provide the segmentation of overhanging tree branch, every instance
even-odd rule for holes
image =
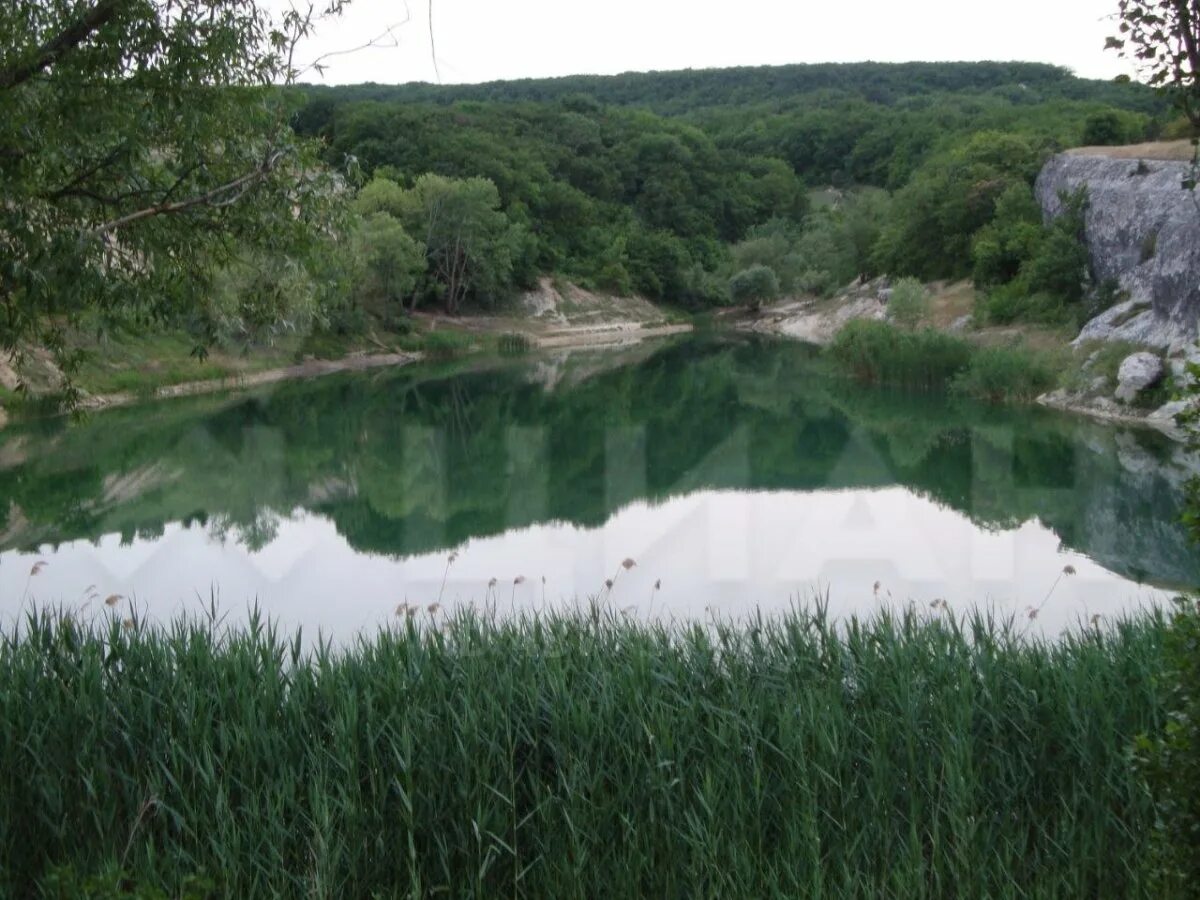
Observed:
[[[138,221],[156,216],[173,214],[197,207],[220,208],[229,206],[241,199],[252,186],[266,178],[278,165],[286,153],[286,149],[278,149],[267,155],[259,165],[249,172],[199,195],[173,202],[165,200],[151,206],[126,214],[97,226],[88,232],[91,236],[102,237]]]
[[[0,70],[0,90],[9,89],[25,82],[52,65],[65,55],[77,47],[113,17],[128,0],[101,0],[80,18],[40,46],[31,58]]]

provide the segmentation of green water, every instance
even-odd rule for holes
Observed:
[[[281,617],[337,630],[385,620],[397,602],[533,606],[596,595],[641,611],[689,615],[777,607],[819,590],[856,611],[882,601],[990,603],[1019,616],[1039,605],[1065,564],[1080,574],[1054,593],[1040,616],[1065,623],[1087,611],[1107,614],[1157,595],[1141,587],[1200,585],[1200,561],[1177,522],[1190,463],[1183,450],[1150,432],[1112,428],[1036,409],[1008,409],[865,389],[830,376],[811,349],[790,343],[698,338],[623,350],[389,371],[284,384],[268,392],[162,403],[93,415],[83,422],[42,421],[0,431],[0,612],[11,613],[29,601],[91,604],[113,592],[157,610],[219,592],[224,605],[240,608],[255,598]],[[28,570],[37,559],[48,565],[32,579]]]

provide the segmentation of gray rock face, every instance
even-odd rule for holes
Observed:
[[[1151,413],[1148,418],[1149,422],[1167,433],[1179,439],[1185,436],[1184,428],[1177,421],[1178,416],[1193,409],[1195,402],[1187,399],[1170,401]]]
[[[1185,388],[1192,386],[1194,379],[1189,370],[1191,365],[1200,365],[1200,346],[1192,345],[1181,349],[1168,360],[1170,372],[1176,387]]]
[[[1062,211],[1061,193],[1087,188],[1089,201],[1085,224],[1092,268],[1099,281],[1114,280],[1130,295],[1128,301],[1109,310],[1086,325],[1078,340],[1101,339],[1128,340],[1165,349],[1180,341],[1195,341],[1200,317],[1200,193],[1181,188],[1190,166],[1181,162],[1149,161],[1063,154],[1052,159],[1038,176],[1035,192],[1045,214],[1052,218]]]
[[[1127,403],[1133,401],[1140,392],[1161,382],[1165,374],[1165,368],[1162,361],[1157,355],[1147,352],[1139,352],[1126,357],[1121,364],[1118,373],[1118,387],[1116,391],[1116,398]]]

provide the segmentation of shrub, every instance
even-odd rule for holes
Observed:
[[[728,305],[730,298],[729,286],[727,281],[715,273],[707,271],[701,264],[695,263],[683,273],[682,288],[677,301],[685,308],[699,310]]]
[[[1016,281],[994,289],[981,299],[983,318],[988,322],[996,324],[1010,324],[1016,322],[1025,322],[1052,325],[1069,324],[1075,317],[1075,312],[1064,303],[1060,297],[1044,292],[1031,292],[1023,282]]]
[[[927,319],[929,312],[930,296],[924,285],[915,278],[908,277],[901,279],[894,284],[888,304],[888,318],[904,328],[913,329]]]
[[[1104,110],[1090,114],[1085,121],[1082,137],[1083,144],[1087,146],[1098,146],[1119,145],[1127,142],[1127,129],[1121,115],[1115,110]]]
[[[421,337],[420,349],[432,359],[447,359],[464,353],[470,348],[472,341],[470,335],[454,331],[441,330],[428,332]]]
[[[944,389],[952,378],[968,366],[972,349],[967,342],[932,329],[904,331],[882,321],[857,320],[850,323],[839,332],[830,348],[831,357],[844,372],[863,382],[919,389]]]
[[[1027,187],[1023,185],[1007,192],[998,204],[996,219],[977,234],[972,247],[976,283],[986,290],[982,307],[985,319],[1000,324],[1023,321],[1065,325],[1079,317],[1090,279],[1088,250],[1084,238],[1084,219],[1088,201],[1085,191],[1062,195],[1063,212],[1047,226],[1040,223],[1040,212]]]
[[[1052,388],[1056,381],[1056,368],[1046,356],[1020,347],[987,347],[979,350],[973,354],[967,368],[952,379],[951,389],[956,393],[992,402],[1028,401]]]
[[[754,265],[734,275],[729,281],[729,295],[735,303],[748,305],[752,309],[756,309],[762,304],[778,297],[780,289],[778,278],[773,270],[763,265]]]
[[[1089,278],[1089,255],[1083,236],[1083,211],[1086,201],[1077,197],[1064,213],[1049,226],[1048,231],[1037,252],[1022,269],[1022,276],[1026,278],[1030,291],[1048,293],[1070,303],[1082,301]]]

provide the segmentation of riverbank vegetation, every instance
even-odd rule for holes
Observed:
[[[148,624],[34,615],[0,642],[0,746],[8,775],[0,780],[0,881],[8,892],[69,896],[102,889],[221,896],[444,894],[451,896],[902,896],[1009,897],[1150,896],[1152,808],[1128,752],[1138,734],[1157,732],[1162,722],[1162,622],[1155,616],[1078,629],[1053,644],[1022,637],[1015,626],[928,610],[834,626],[821,615],[798,610],[780,618],[675,627],[637,623],[595,608],[581,614],[499,621],[429,612],[341,649],[313,648],[260,622],[232,631],[211,622]]]
[[[47,347],[68,377],[65,388],[88,383],[88,353],[122,364],[114,334],[173,335],[195,354],[262,356],[312,334],[319,352],[338,353],[405,334],[415,310],[441,314],[498,309],[544,275],[693,312],[799,294],[830,294],[853,280],[883,274],[931,279],[975,276],[985,294],[980,320],[1078,319],[1084,272],[1068,226],[1043,226],[1029,185],[1049,154],[1086,141],[1123,142],[1156,138],[1171,118],[1166,102],[1142,85],[1083,80],[1050,65],[993,63],[787,66],[444,87],[363,85],[336,89],[300,84],[284,53],[264,42],[270,18],[262,8],[243,21],[227,3],[211,36],[222,49],[194,72],[173,73],[137,103],[77,88],[92,76],[157,73],[154,53],[135,65],[121,56],[137,17],[94,22],[95,55],[66,54],[71,65],[54,65],[36,104],[24,79],[0,95],[1,145],[28,163],[3,172],[12,203],[4,228],[22,247],[0,278],[7,307],[14,312],[0,328],[0,347],[18,354]],[[56,23],[0,16],[0,33],[15,47],[40,47]],[[313,22],[289,19],[278,24],[284,48],[310,32]],[[217,165],[202,154],[207,142],[228,140],[238,147]],[[182,28],[159,35],[164,51],[189,37]],[[137,111],[188,108],[187,121]],[[179,100],[207,77],[203,103]],[[68,148],[44,165],[33,165],[52,144]],[[156,369],[182,371],[191,365],[170,357]],[[155,366],[144,366],[140,380],[153,383]],[[157,21],[157,7],[137,14]],[[59,133],[55,121],[77,123]]]
[[[840,370],[863,383],[919,390],[943,390],[990,402],[1029,402],[1054,387],[1062,376],[1070,354],[1035,351],[1021,344],[980,347],[965,339],[929,327],[903,328],[884,321],[859,320],[848,323],[837,335],[828,351]]]

